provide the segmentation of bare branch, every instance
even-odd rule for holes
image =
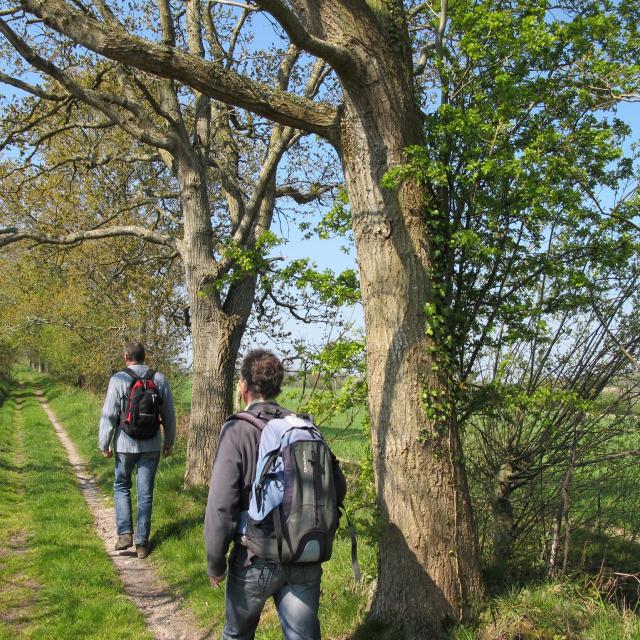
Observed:
[[[228,62],[229,66],[232,62],[235,52],[235,48],[242,29],[250,13],[248,10],[245,10],[239,18],[231,34],[227,54]]]
[[[21,0],[21,5],[29,12],[43,19],[47,25],[96,53],[158,76],[180,80],[204,94],[226,103],[241,107],[275,121],[318,134],[335,144],[339,138],[340,111],[329,104],[311,101],[257,82],[225,68],[221,64],[204,60],[196,56],[182,52],[174,48],[155,44],[142,38],[132,35],[122,27],[115,28],[72,9],[64,0]]]
[[[308,192],[303,192],[293,186],[287,185],[282,186],[277,189],[276,196],[277,198],[287,197],[292,198],[297,204],[307,204],[319,199],[323,195],[329,192],[338,186],[337,184],[321,185],[313,184]]]
[[[611,330],[603,318],[600,312],[598,302],[594,299],[593,292],[591,292],[591,307],[602,328],[615,345],[629,362],[634,366],[637,371],[640,371],[640,363],[625,347]]]
[[[0,229],[0,247],[24,240],[31,240],[41,244],[66,245],[73,245],[84,241],[123,236],[129,236],[139,238],[148,242],[176,249],[177,245],[175,240],[167,236],[149,230],[142,227],[132,226],[115,226],[111,227],[81,231],[57,237],[38,233],[33,231],[20,231],[15,228]]]
[[[64,101],[68,97],[44,91],[39,88],[0,72],[0,82],[4,83],[19,89],[25,92],[44,99],[52,101]]]
[[[102,332],[121,331],[123,327],[105,327],[81,325],[68,321],[63,320],[59,321],[55,321],[37,316],[32,316],[26,318],[22,325],[27,327],[35,325],[46,325],[67,327],[75,331],[82,330],[93,332]]]
[[[434,10],[428,2],[424,2],[414,7],[407,12],[407,18],[412,19],[415,17],[425,9],[429,9],[433,16],[438,17],[438,13]]]
[[[608,461],[640,456],[640,449],[626,451],[613,453],[609,454],[605,454],[594,459],[582,461],[575,464],[576,467],[582,467],[589,466],[602,463]]]
[[[344,70],[348,67],[353,65],[353,57],[347,48],[333,45],[310,34],[296,15],[280,0],[256,0],[258,5],[269,12],[282,26],[293,43],[300,48],[328,62],[337,70]]]
[[[0,31],[22,57],[34,67],[50,76],[59,82],[71,95],[96,108],[133,136],[150,145],[171,150],[174,145],[173,139],[163,136],[158,136],[156,130],[148,127],[140,127],[128,120],[124,120],[107,102],[112,102],[124,106],[124,101],[119,101],[114,97],[106,98],[96,91],[81,86],[54,64],[40,56],[4,22],[0,19]],[[131,110],[135,110],[132,104]]]
[[[163,36],[163,44],[171,46],[175,46],[175,29],[171,15],[170,5],[168,0],[157,0],[161,23]]]
[[[23,10],[18,7],[14,8],[0,11],[0,17],[11,16],[22,11]]]
[[[234,2],[230,0],[212,0],[211,4],[212,3],[236,7],[241,8],[246,11],[254,12],[260,10],[256,7],[237,2]]]

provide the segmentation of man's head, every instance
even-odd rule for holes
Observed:
[[[259,399],[265,400],[275,398],[280,392],[284,374],[284,369],[282,363],[272,352],[262,349],[256,349],[249,352],[243,360],[240,369],[239,391],[244,401],[249,402]]]
[[[124,345],[124,356],[126,362],[132,364],[143,363],[145,359],[145,349],[143,345],[139,342],[126,342]]]

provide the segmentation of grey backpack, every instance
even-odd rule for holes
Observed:
[[[268,420],[249,413],[240,413],[237,417],[246,420],[262,431],[255,480],[252,487],[247,526],[242,540],[257,557],[285,564],[324,562],[331,557],[333,542],[339,520],[339,509],[344,499],[346,484],[335,457],[317,428],[308,416],[289,415]]]

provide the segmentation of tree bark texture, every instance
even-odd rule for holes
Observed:
[[[379,543],[379,578],[373,613],[378,618],[402,628],[403,638],[441,638],[450,623],[469,616],[473,604],[483,593],[471,507],[455,422],[451,420],[444,432],[428,418],[423,403],[424,394],[447,387],[442,375],[434,372],[438,346],[426,333],[425,303],[433,301],[426,189],[409,181],[397,193],[380,188],[380,180],[391,167],[401,164],[405,147],[423,142],[420,120],[415,106],[410,63],[395,50],[376,50],[371,34],[356,32],[350,49],[360,54],[361,69],[342,78],[346,98],[341,139],[342,156],[352,212],[367,333],[369,398],[378,506],[386,527]]]
[[[185,478],[185,486],[206,486],[209,482],[212,463],[221,427],[232,412],[234,369],[241,339],[252,305],[256,277],[246,279],[242,300],[230,314],[224,309],[219,292],[213,281],[215,271],[206,182],[199,163],[193,158],[177,156],[176,163],[184,221],[184,233],[180,248],[183,260],[190,307],[193,355],[192,398]]]
[[[493,520],[493,561],[495,567],[504,567],[507,563],[511,553],[514,536],[514,528],[513,507],[511,501],[512,488],[511,483],[512,469],[510,464],[504,464],[496,475],[494,489],[491,504]]]
[[[577,442],[574,436],[570,459],[567,470],[560,486],[559,501],[555,517],[552,538],[552,542],[548,567],[548,575],[551,576],[558,574],[558,560],[561,543],[562,521],[565,520],[565,549],[562,572],[565,571],[568,560],[569,546],[570,542],[569,517],[570,486],[572,481],[576,458],[577,450]]]

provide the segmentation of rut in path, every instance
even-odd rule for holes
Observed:
[[[36,394],[66,451],[75,476],[94,518],[96,532],[103,541],[107,553],[111,559],[123,584],[125,593],[144,616],[150,631],[157,640],[208,640],[213,637],[212,631],[204,631],[198,627],[192,615],[181,607],[182,601],[166,587],[157,575],[148,560],[139,560],[133,551],[117,551],[113,549],[115,537],[115,526],[113,508],[105,505],[98,485],[64,429],[46,402],[42,392],[37,390]]]

